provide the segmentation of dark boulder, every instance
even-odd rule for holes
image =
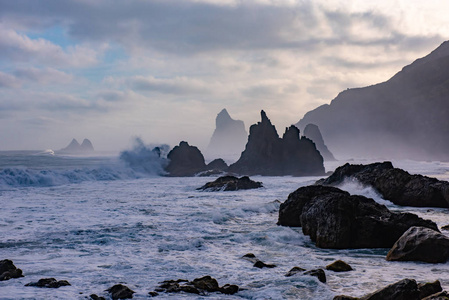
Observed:
[[[315,269],[311,270],[304,272],[304,275],[309,275],[318,278],[319,281],[323,283],[326,283],[326,277],[325,273],[323,269]]]
[[[279,137],[275,127],[271,123],[264,111],[261,111],[261,121],[251,126],[247,144],[238,161],[230,166],[228,170],[237,174],[275,176],[291,175],[296,176],[323,175],[324,171],[323,158],[312,141],[304,137],[300,138],[298,129],[294,126],[287,128],[282,138]]]
[[[319,248],[390,248],[404,232],[413,226],[420,226],[430,228],[438,231],[436,224],[431,221],[422,219],[412,213],[397,213],[389,211],[385,206],[377,203],[372,199],[361,196],[351,195],[346,192],[333,187],[319,186],[300,187],[280,208],[278,224],[283,226],[300,225],[305,235],[309,235],[311,239]]]
[[[402,169],[394,168],[390,161],[381,163],[376,163],[365,165],[356,165],[346,164],[336,169],[332,175],[325,179],[319,180],[316,184],[335,186],[342,183],[348,179],[354,179],[365,185],[371,186],[382,195],[382,197],[398,205],[406,206],[425,207],[449,207],[449,182],[444,181],[420,175],[411,175]]]
[[[431,295],[424,298],[421,299],[423,300],[449,300],[449,293],[445,291],[442,291]]]
[[[429,228],[419,227],[411,227],[399,238],[388,253],[386,259],[390,261],[421,261],[431,263],[441,263],[446,262],[449,258],[449,238],[442,234]]]
[[[314,142],[318,151],[319,151],[325,161],[333,161],[337,160],[335,158],[326,145],[325,146],[324,140],[318,126],[314,124],[307,124],[305,128],[304,129],[304,136],[308,138]]]
[[[24,285],[27,286],[31,286],[43,288],[58,288],[64,286],[69,286],[71,285],[68,281],[64,280],[57,281],[55,278],[45,278],[41,279],[37,282],[32,282]]]
[[[302,268],[296,266],[294,267],[285,274],[285,277],[290,277],[299,273],[303,274],[306,270]]]
[[[119,299],[132,299],[135,292],[128,288],[128,287],[121,284],[116,284],[118,285],[115,285],[106,290],[108,292],[111,294],[111,298],[114,300]]]
[[[341,260],[338,260],[326,266],[326,270],[328,270],[336,272],[345,272],[353,270],[353,269],[350,265],[345,262]]]
[[[215,180],[216,181],[206,183],[205,185],[196,190],[219,191],[234,191],[239,190],[254,189],[262,187],[262,183],[251,180],[249,177],[245,176],[239,178],[232,176],[222,176]]]
[[[437,280],[433,282],[423,283],[418,284],[418,289],[420,293],[420,299],[425,298],[431,295],[433,295],[437,293],[442,292],[442,289],[441,284],[439,280]]]
[[[208,170],[225,171],[228,169],[228,166],[224,160],[220,158],[219,158],[210,162],[206,167]]]
[[[245,254],[242,258],[253,263],[253,267],[260,268],[274,268],[277,266],[273,264],[267,264],[260,260],[252,253],[247,253],[249,254]]]
[[[182,177],[193,176],[198,173],[206,170],[206,166],[205,162],[204,157],[200,151],[197,147],[191,146],[186,142],[182,141],[179,145],[180,146],[176,146],[168,153],[167,157],[169,161],[166,170],[169,174],[169,176]]]
[[[225,294],[236,294],[240,288],[236,285],[225,284],[223,287],[219,287],[218,281],[210,276],[205,276],[203,277],[194,279],[193,281],[189,281],[184,279],[173,280],[169,280],[162,282],[155,292],[151,292],[155,295],[159,292],[174,293],[178,293],[182,292],[194,294],[198,294],[204,295],[211,292],[219,292]]]
[[[92,300],[107,300],[103,297],[99,296],[95,294],[92,294],[88,297]]]
[[[0,281],[5,281],[13,278],[17,278],[24,277],[22,273],[22,270],[17,268],[16,267],[11,260],[6,259],[0,261]]]

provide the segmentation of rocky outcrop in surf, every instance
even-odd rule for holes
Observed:
[[[233,176],[222,176],[215,180],[216,181],[206,183],[206,184],[196,190],[211,191],[232,191],[241,190],[254,189],[262,187],[262,183],[251,180],[248,176],[244,176],[240,178]]]
[[[239,174],[250,175],[280,176],[287,175],[299,176],[320,175],[324,174],[323,158],[312,141],[304,137],[300,138],[298,129],[294,126],[287,128],[282,138],[280,138],[276,130],[275,126],[272,125],[265,112],[261,110],[261,121],[251,126],[247,144],[239,160],[230,166],[228,171]]]
[[[58,151],[59,153],[66,154],[86,154],[94,152],[94,148],[90,140],[86,139],[83,140],[82,144],[78,144],[80,143],[75,139],[72,139],[72,140],[68,146]]]
[[[383,198],[392,202],[398,205],[420,207],[449,207],[449,182],[439,180],[421,175],[412,175],[402,169],[394,168],[391,162],[385,162],[381,163],[376,163],[365,165],[358,165],[346,164],[336,169],[328,178],[317,181],[315,184],[336,186],[342,183],[346,180],[356,180],[362,184],[371,186],[382,195]]]
[[[304,234],[309,235],[312,241],[320,248],[334,248],[338,249],[355,248],[387,248],[392,247],[402,234],[411,227],[418,226],[429,228],[438,231],[436,224],[429,220],[424,220],[411,213],[396,213],[389,210],[383,205],[378,204],[372,199],[363,196],[351,195],[347,192],[334,187],[322,186],[306,186],[298,189],[289,195],[288,199],[280,205],[278,225],[297,227],[301,226]]]
[[[225,157],[239,155],[244,149],[247,138],[247,133],[245,129],[244,122],[240,120],[233,120],[225,108],[216,116],[216,127],[211,138],[207,151],[208,154],[221,157]]]
[[[17,278],[24,277],[21,269],[17,268],[13,263],[13,261],[6,259],[0,261],[0,281],[5,281],[13,278]]]
[[[183,141],[178,145],[174,147],[167,155],[169,162],[165,170],[169,173],[169,176],[184,177],[193,176],[198,173],[206,170],[206,166],[205,162],[204,157],[201,152],[198,148],[194,146],[190,146],[187,142]]]
[[[323,157],[324,161],[335,161],[336,159],[326,145],[325,146],[324,140],[320,131],[317,125],[313,124],[308,124],[304,129],[304,133],[303,135],[311,140],[315,143],[317,149]]]

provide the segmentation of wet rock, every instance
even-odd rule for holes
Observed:
[[[411,227],[399,238],[388,253],[386,259],[390,261],[419,261],[431,263],[441,263],[446,262],[449,258],[449,238],[442,234],[432,229],[421,227]]]
[[[121,284],[116,284],[118,285],[115,285],[106,290],[106,291],[110,293],[113,300],[120,299],[132,299],[135,292],[128,288],[128,287]]]
[[[294,267],[284,275],[287,277],[290,277],[299,273],[304,273],[305,269],[295,266],[296,267]]]
[[[197,147],[190,146],[187,142],[183,141],[177,146],[176,146],[168,153],[167,158],[169,159],[169,163],[166,168],[166,170],[170,176],[180,177],[193,176],[198,173],[206,170],[206,166],[205,162],[204,157],[200,151]]]
[[[232,176],[222,176],[215,180],[216,181],[206,183],[205,185],[196,190],[219,191],[234,191],[239,190],[254,189],[262,187],[262,183],[251,180],[249,177],[245,176],[239,178]]]
[[[24,277],[22,273],[22,270],[17,268],[16,267],[11,260],[6,259],[0,261],[0,281],[5,281],[13,278],[17,278]]]
[[[323,269],[313,269],[315,270],[310,270],[303,273],[304,275],[308,275],[316,277],[320,282],[325,283],[326,283],[326,277],[325,273]]]
[[[420,300],[420,295],[416,281],[412,279],[405,279],[378,290],[370,294],[360,298],[362,300]]]
[[[273,264],[267,264],[260,260],[252,253],[247,253],[249,254],[245,254],[242,258],[249,261],[253,263],[253,267],[262,268],[274,268],[277,266]]]
[[[330,270],[336,272],[345,272],[353,270],[353,269],[350,265],[345,262],[341,260],[338,260],[326,266],[326,270]]]
[[[426,227],[438,231],[436,224],[429,220],[424,220],[411,213],[397,213],[389,211],[385,206],[377,203],[372,199],[361,196],[353,195],[333,187],[321,186],[309,186],[300,188],[290,195],[286,202],[280,205],[278,224],[290,226],[294,225],[301,226],[304,234],[309,235],[311,239],[318,247],[339,249],[352,248],[385,248],[392,247],[402,234],[411,227],[416,226]]]
[[[343,295],[338,295],[334,297],[333,300],[359,300],[359,298],[352,297]]]
[[[154,291],[152,291],[148,293],[149,296],[154,297],[158,296],[160,294]]]
[[[69,286],[71,285],[68,281],[64,280],[57,281],[55,278],[43,278],[36,282],[32,282],[24,285],[26,286],[30,286],[44,288],[58,288],[64,286]]]
[[[376,163],[365,165],[356,165],[346,164],[336,169],[332,175],[325,179],[319,180],[316,184],[335,186],[342,183],[348,179],[354,179],[363,184],[371,186],[382,195],[382,197],[398,205],[420,207],[449,207],[449,182],[443,181],[420,175],[411,175],[402,169],[394,168],[391,162],[385,162],[381,163]]]
[[[422,283],[418,284],[418,288],[420,295],[419,294],[420,299],[425,298],[429,296],[433,295],[437,293],[442,292],[442,289],[441,284],[439,280],[436,280],[436,281],[428,283]]]
[[[445,291],[440,291],[442,292],[439,292],[424,298],[421,299],[423,300],[449,300],[449,293]]]
[[[449,225],[446,225],[441,227],[442,230],[446,230],[449,231]]]
[[[264,111],[261,111],[261,121],[251,126],[247,144],[238,161],[232,164],[227,171],[239,174],[252,175],[277,176],[290,175],[297,176],[324,175],[324,170],[323,159],[313,142],[309,139],[304,137],[300,138],[298,129],[294,126],[287,128],[282,138],[279,137],[275,127],[271,123]]]
[[[91,294],[89,297],[91,298],[89,299],[96,300],[107,300],[103,297],[101,297],[95,294]]]
[[[182,279],[174,280],[168,280],[161,283],[154,293],[158,292],[175,293],[183,292],[187,293],[198,294],[206,294],[212,292],[218,292],[226,294],[233,294],[238,293],[239,287],[235,285],[226,284],[222,287],[219,287],[217,280],[209,276],[205,276],[200,278],[197,278],[190,282],[190,281]]]

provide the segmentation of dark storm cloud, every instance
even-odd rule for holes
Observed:
[[[162,52],[176,54],[193,54],[211,51],[265,49],[297,49],[308,51],[319,48],[345,44],[364,45],[429,44],[429,37],[404,35],[397,31],[391,21],[385,16],[371,12],[361,13],[348,13],[341,11],[331,11],[310,2],[288,6],[277,6],[253,3],[233,5],[217,5],[194,2],[165,0],[141,1],[136,0],[122,1],[102,0],[89,2],[70,0],[66,1],[52,0],[43,1],[9,0],[0,0],[0,18],[12,22],[21,22],[24,27],[34,23],[35,28],[59,25],[65,27],[71,37],[81,41],[98,42],[115,42],[130,50],[154,49]],[[371,27],[389,34],[381,36],[370,36],[369,32],[354,32],[354,25],[364,23]],[[326,26],[333,33],[329,34],[320,28]]]

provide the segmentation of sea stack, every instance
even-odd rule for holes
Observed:
[[[200,172],[205,171],[206,167],[204,157],[198,148],[194,146],[190,146],[187,142],[181,141],[179,145],[174,147],[167,155],[169,162],[166,169],[170,176],[180,177],[184,177],[193,176]]]
[[[89,139],[84,139],[82,144],[79,144],[79,143],[76,139],[72,139],[72,140],[68,146],[58,151],[59,153],[68,154],[86,154],[94,152],[94,148],[92,144]]]
[[[314,142],[318,150],[323,157],[324,161],[333,161],[337,160],[335,158],[326,145],[325,146],[324,140],[318,126],[314,124],[309,124],[305,127],[303,135],[308,138]]]
[[[216,116],[216,127],[210,141],[209,145],[207,149],[207,153],[213,156],[217,157],[223,157],[236,156],[240,154],[243,150],[247,139],[247,133],[245,129],[244,122],[240,120],[233,120],[225,108]]]
[[[302,176],[323,175],[324,171],[323,158],[313,142],[309,139],[304,137],[300,138],[300,133],[298,128],[294,126],[287,128],[282,138],[279,137],[275,127],[271,122],[263,110],[261,112],[261,121],[251,126],[247,144],[238,161],[230,166],[228,171],[244,175],[284,176],[285,175]]]

